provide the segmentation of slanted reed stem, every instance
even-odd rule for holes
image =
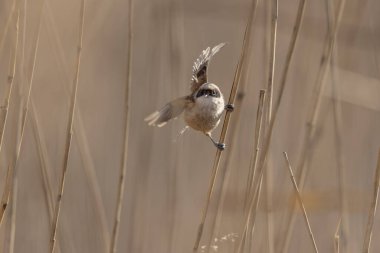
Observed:
[[[303,216],[307,225],[308,231],[309,236],[312,241],[314,250],[317,253],[318,253],[317,245],[316,244],[313,233],[311,229],[310,223],[307,214],[306,209],[305,207],[300,193],[294,176],[291,166],[288,156],[286,152],[283,152],[287,165],[294,188],[296,192],[297,198],[301,207],[303,214]]]
[[[376,169],[374,182],[373,197],[371,205],[368,216],[368,220],[366,230],[365,237],[363,245],[363,253],[369,253],[372,234],[373,230],[373,226],[375,218],[376,210],[377,206],[380,187],[380,150],[379,150],[377,163],[377,167]]]
[[[133,11],[133,4],[132,0],[129,0],[129,12],[128,10],[129,18],[128,40],[127,53],[127,79],[126,83],[125,104],[125,117],[124,134],[123,155],[120,170],[119,182],[116,211],[115,212],[115,217],[112,234],[110,248],[110,253],[116,253],[117,249],[117,243],[119,232],[121,216],[122,206],[124,200],[124,196],[125,182],[127,170],[128,143],[129,135],[130,115],[129,111],[130,105],[130,99],[131,73],[132,53],[133,17],[132,15]]]
[[[247,41],[250,36],[251,32],[252,21],[254,16],[257,0],[253,0],[250,11],[245,30],[240,58],[238,63],[236,69],[233,82],[230,93],[228,104],[234,104],[239,84],[240,77],[242,72],[242,65],[246,57],[247,53],[248,45]],[[201,221],[199,225],[197,234],[193,249],[193,252],[197,252],[203,232],[203,230],[207,214],[217,175],[221,156],[221,150],[218,149],[216,153],[212,169],[207,196],[205,207],[203,208],[201,217]],[[219,143],[224,143],[226,136],[231,115],[231,111],[227,111],[225,116],[221,133]]]
[[[83,35],[85,7],[85,0],[81,0],[80,18],[79,41],[77,51],[77,55],[76,70],[70,106],[69,116],[69,120],[67,126],[67,135],[66,139],[63,165],[59,191],[56,201],[53,219],[52,231],[50,245],[50,252],[53,253],[55,248],[56,236],[58,226],[60,210],[61,210],[62,197],[63,197],[65,181],[67,172],[70,151],[73,132],[73,125],[75,113],[77,93],[78,88],[80,67],[82,50],[83,42]]]
[[[4,116],[4,120],[1,127],[0,140],[0,153],[3,142],[3,139],[7,121],[8,115],[9,105],[14,83],[17,61],[18,44],[19,38],[19,28],[20,12],[18,9],[17,14],[16,29],[15,44],[13,52],[13,57],[11,60],[11,66],[10,73],[8,77],[9,90],[7,96],[5,105],[3,109],[5,114]],[[0,214],[0,228],[4,217],[4,214],[9,203],[9,200],[12,187],[13,175],[13,166],[12,162],[8,166],[6,179],[3,193],[1,201]]]

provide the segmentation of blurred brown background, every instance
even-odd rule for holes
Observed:
[[[192,63],[204,48],[223,42],[229,43],[213,59],[209,72],[210,80],[219,85],[227,99],[240,53],[245,26],[251,1],[211,0],[207,1],[135,0],[133,4],[133,25],[130,122],[126,184],[117,252],[148,253],[191,252],[205,202],[215,148],[203,135],[191,130],[178,138],[178,133],[185,126],[182,120],[173,121],[163,128],[150,128],[143,121],[144,117],[175,97],[188,94]],[[21,114],[26,103],[32,71],[33,59],[40,21],[40,37],[28,116],[10,202],[0,229],[0,252],[48,252],[51,229],[51,205],[47,200],[58,193],[64,154],[70,98],[75,72],[79,23],[80,1],[19,0],[1,0],[0,8],[0,103],[4,106],[9,89],[8,78],[16,34],[15,30],[18,8],[20,17],[16,72],[0,159],[0,195],[4,189],[7,168],[15,157],[17,144],[20,140]],[[377,153],[380,146],[380,15],[380,2],[375,0],[353,0],[346,2],[331,60],[328,66],[316,128],[317,136],[308,150],[308,171],[302,195],[320,252],[334,252],[334,234],[340,219],[342,223],[340,237],[341,252],[361,252],[369,208],[372,199]],[[58,230],[57,252],[107,252],[115,215],[118,182],[123,150],[128,33],[128,2],[117,0],[104,1],[86,0],[83,46],[73,138]],[[253,240],[253,252],[282,252],[285,227],[295,196],[282,154],[287,151],[295,171],[301,156],[307,118],[328,33],[328,2],[337,9],[341,0],[307,1],[304,18],[274,131]],[[253,148],[254,127],[259,90],[266,87],[268,71],[270,12],[268,1],[259,1],[251,37],[249,61],[244,70],[246,90],[234,141],[227,136],[227,149],[222,155],[220,170],[202,238],[201,245],[206,245],[211,235],[211,225],[218,212],[221,218],[214,245],[210,252],[232,252],[240,236],[242,227],[245,190],[249,164]],[[299,1],[279,0],[279,7],[274,95],[278,96],[278,88]],[[295,225],[287,252],[313,252],[301,211],[296,208]],[[380,215],[376,216],[370,252],[380,252]],[[217,210],[217,201],[221,188],[221,177],[227,169],[229,176],[225,189],[224,205]],[[227,241],[219,241],[225,235],[230,235]],[[219,137],[221,125],[213,135]],[[230,159],[229,166],[225,166],[226,156]]]

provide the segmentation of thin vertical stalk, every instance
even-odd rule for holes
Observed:
[[[264,173],[263,176],[264,177],[260,184],[264,181],[265,191],[265,198],[266,218],[266,235],[267,239],[266,241],[267,249],[267,253],[273,253],[273,243],[274,239],[273,228],[273,216],[271,212],[272,207],[271,207],[273,200],[272,201],[271,190],[272,174],[268,168],[268,172]],[[266,3],[264,6],[264,16],[263,35],[264,39],[263,44],[263,53],[264,77],[268,78],[270,72],[269,71],[270,67],[268,63],[269,59],[268,55],[270,50],[270,40],[271,28],[267,28],[271,26],[271,11],[266,11],[271,9],[271,1],[266,1]],[[249,243],[247,246],[248,251],[252,251],[253,247],[255,223],[254,220],[252,228],[248,227],[248,229],[246,237],[249,238]],[[258,251],[263,250],[259,247],[265,247],[265,243],[263,240],[262,246],[258,247]],[[251,219],[255,220],[256,216],[255,213]],[[269,160],[269,168],[271,168],[270,159]],[[258,207],[259,202],[255,203]],[[257,210],[256,205],[254,210]],[[260,186],[258,191],[261,191],[260,187]],[[251,193],[254,194],[254,192]]]
[[[26,32],[27,22],[26,24],[27,16],[27,0],[24,0],[23,7],[22,26],[22,37],[21,54],[21,60],[19,65],[20,73],[20,80],[19,91],[20,97],[22,97],[23,93],[24,83],[27,82],[28,82],[25,77],[26,77],[25,64],[25,50],[26,36]]]
[[[309,235],[311,240],[312,240],[313,246],[315,252],[318,253],[318,251],[316,243],[314,237],[306,211],[301,195],[296,182],[291,166],[288,156],[286,152],[283,152],[291,178],[294,188],[296,192],[297,198],[301,207],[306,224],[307,224],[308,232]]]
[[[278,10],[278,0],[273,0],[272,9],[271,7],[272,12],[271,21],[271,30],[270,49],[269,68],[268,87],[267,85],[268,97],[268,122],[271,121],[272,117],[273,92],[274,76],[275,63],[276,55],[276,46],[277,32]]]
[[[263,113],[265,98],[265,90],[260,90],[259,101],[257,112],[256,121],[254,140],[254,148],[252,154],[251,159],[247,184],[246,203],[251,203],[247,208],[246,213],[251,213],[252,208],[257,209],[259,201],[258,196],[255,196],[252,190],[253,185],[252,184],[255,174],[257,168],[257,164],[260,150],[259,145],[260,147],[260,142],[262,126]],[[247,237],[247,233],[242,233],[241,239],[238,247],[237,252],[242,252],[243,244]],[[251,222],[252,224],[252,234],[254,228],[255,222],[255,218],[254,216],[252,223],[250,218],[245,223],[246,230]],[[261,191],[262,179],[261,177],[260,182],[259,191]]]
[[[24,108],[20,115],[21,120],[20,129],[18,132],[19,135],[17,139],[16,152],[14,160],[11,163],[9,168],[11,171],[9,175],[11,175],[9,183],[9,192],[17,192],[17,169],[23,140],[25,129],[28,112],[31,92],[33,85],[34,74],[35,68],[38,49],[39,43],[41,23],[41,17],[40,19],[34,51],[32,69],[32,73],[30,78],[28,91]],[[15,224],[16,223],[12,222],[12,231],[11,238],[14,237],[15,229]],[[11,243],[11,251],[13,248],[12,241]],[[25,36],[25,22],[24,25],[24,32],[23,30]],[[43,5],[42,3],[41,10],[42,14]],[[16,201],[16,198],[14,197],[12,201]],[[14,213],[12,218],[15,219]],[[15,194],[12,196],[16,196]]]
[[[276,101],[272,114],[265,140],[263,147],[262,157],[259,162],[258,167],[258,172],[260,176],[264,173],[264,167],[266,163],[267,155],[271,142],[273,131],[274,126],[279,108],[282,100],[284,91],[285,89],[286,79],[289,68],[293,55],[299,32],[302,23],[304,11],[304,2],[301,0],[300,4],[298,8],[297,17],[293,31],[292,36],[291,43],[288,52],[285,65],[286,67],[284,70],[282,78],[280,83],[279,90],[279,94]],[[255,185],[254,192],[254,198],[258,194],[260,187],[259,181],[252,183]],[[246,224],[251,214],[250,211],[246,217]],[[246,232],[246,225],[242,234],[242,237]],[[251,205],[253,206],[253,202]]]
[[[19,22],[20,16],[19,9],[17,13],[15,47],[14,45],[13,55],[10,73],[8,79],[9,86],[9,90],[4,108],[5,112],[4,121],[1,129],[0,138],[0,153],[3,141],[4,133],[7,121],[8,112],[10,99],[12,92],[14,84],[15,71],[16,71],[17,58],[19,34]],[[11,163],[8,167],[6,179],[3,193],[1,202],[0,217],[0,228],[2,223],[4,216],[5,211],[9,202],[9,199],[11,191],[13,178],[13,166]]]
[[[12,202],[11,209],[11,223],[10,236],[9,249],[9,253],[13,253],[14,252],[15,244],[16,226],[16,220],[17,206],[18,188],[18,179],[16,178],[15,177],[13,185],[14,183],[14,189],[12,195],[11,204]]]
[[[338,87],[339,79],[337,81],[337,76],[336,61],[338,61],[338,49],[335,45],[334,47],[330,62],[330,68],[332,88],[332,101],[333,113],[334,133],[335,133],[334,137],[336,145],[337,161],[337,169],[339,189],[340,210],[340,214],[341,218],[339,223],[339,227],[343,234],[346,234],[349,226],[349,220],[345,213],[347,210],[347,197],[345,191],[345,176],[344,161],[346,161],[343,151],[342,122],[342,110],[340,100],[340,96]],[[334,4],[333,2],[326,0],[326,6],[328,15],[329,25],[328,27],[332,37],[333,35],[333,28],[336,21],[334,13],[335,13]],[[339,252],[339,234],[337,240],[338,245],[337,246]]]
[[[117,249],[117,242],[119,233],[121,216],[122,206],[124,198],[125,181],[127,169],[128,145],[129,134],[130,116],[129,112],[130,104],[130,98],[131,76],[132,54],[133,18],[133,1],[129,0],[128,5],[129,10],[128,11],[129,20],[128,35],[127,58],[126,76],[127,78],[126,82],[125,105],[125,116],[123,154],[120,171],[118,193],[117,200],[117,204],[115,213],[115,217],[112,234],[110,248],[110,253],[116,253]]]
[[[336,39],[346,0],[341,0],[339,4],[337,17],[332,29],[331,33],[329,33],[329,37],[328,41],[325,46],[324,53],[322,57],[320,71],[317,78],[315,86],[315,92],[312,98],[311,109],[307,117],[306,128],[306,132],[305,137],[302,144],[301,151],[300,160],[298,164],[298,168],[296,177],[299,185],[298,185],[302,192],[302,190],[305,182],[307,169],[306,162],[309,155],[308,147],[314,138],[315,134],[316,123],[321,102],[321,100],[324,88],[326,82],[327,70],[330,62]],[[295,207],[294,204],[291,213],[286,225],[286,230],[284,239],[281,245],[281,250],[283,253],[287,253],[289,246],[293,228],[295,220]]]
[[[256,8],[257,0],[253,0],[252,3],[244,34],[242,48],[240,58],[238,63],[236,69],[233,82],[231,89],[228,104],[234,104],[239,84],[240,77],[242,72],[242,66],[244,61],[246,57],[248,46],[248,38],[250,37],[251,31],[252,22]],[[197,234],[193,249],[193,252],[197,252],[199,247],[200,242],[203,232],[203,230],[209,206],[213,192],[220,161],[221,155],[221,150],[218,149],[216,152],[211,174],[205,207],[203,208],[201,217],[201,221],[199,225]],[[226,136],[231,115],[231,112],[227,111],[225,115],[224,121],[219,141],[220,143],[224,143]]]
[[[246,225],[247,227],[247,232],[243,235],[245,236],[244,240],[246,240],[246,238],[249,238],[248,250],[251,250],[253,238],[254,230],[255,232],[256,222],[255,224],[257,214],[257,210],[260,203],[260,199],[261,193],[262,188],[264,179],[262,176],[259,183],[259,188],[257,198],[253,200],[254,206],[254,212],[251,212],[252,216]]]
[[[50,222],[52,226],[52,222],[54,213],[54,203],[53,188],[51,184],[51,177],[48,172],[52,170],[49,162],[45,140],[42,133],[33,99],[31,97],[31,121],[34,135],[37,147],[37,150],[40,161],[40,166],[43,184],[44,194]],[[61,252],[60,246],[64,244],[67,249],[69,244],[64,242],[70,242],[70,240],[65,240],[63,235],[67,235],[69,233],[65,233],[65,222],[62,225],[62,233],[60,233],[60,241],[57,242],[57,246],[56,251]],[[68,253],[73,251],[72,247],[68,249]]]
[[[369,253],[371,240],[373,229],[374,220],[375,218],[378,199],[380,187],[380,150],[379,150],[377,163],[377,167],[376,169],[374,182],[373,197],[370,209],[369,211],[367,224],[364,242],[363,245],[363,253]]]
[[[254,140],[254,152],[251,157],[250,166],[249,172],[247,180],[246,204],[248,206],[249,201],[252,197],[254,193],[252,192],[253,186],[253,181],[255,177],[255,173],[257,168],[258,161],[260,150],[260,144],[261,146],[260,140],[262,128],[262,123],[264,107],[265,95],[266,91],[264,90],[260,90],[259,98],[259,102],[256,117],[256,122]]]
[[[340,253],[340,236],[341,226],[341,222],[342,218],[340,218],[337,226],[336,231],[334,235],[334,253]]]
[[[248,213],[250,207],[247,205],[250,203],[250,199],[254,196],[253,187],[253,181],[256,173],[259,155],[260,153],[260,145],[261,145],[260,141],[262,133],[262,126],[263,116],[265,97],[265,90],[260,90],[259,101],[257,112],[255,129],[254,146],[253,153],[251,157],[249,172],[247,183],[246,201],[245,201],[247,208],[246,212]],[[251,236],[253,233],[255,225],[255,217],[259,202],[259,198],[257,198],[254,208],[255,208],[254,217],[253,216],[250,222],[250,219],[246,225],[249,233],[244,235],[249,241],[250,244],[251,240]],[[261,178],[260,183],[259,191],[261,191],[262,184],[263,180]],[[250,230],[249,227],[250,223],[252,224]]]
[[[253,210],[258,207],[259,196],[261,192],[263,174],[264,170],[261,170],[261,172],[258,179],[254,193],[251,199],[250,200],[248,210],[246,215],[246,218],[244,222],[242,232],[240,233],[241,235],[238,246],[236,251],[237,253],[241,253],[242,252],[244,243],[247,237],[247,233],[249,228],[249,224],[253,224],[252,229],[253,227],[255,222],[250,220],[253,218],[254,220],[256,216],[256,213],[253,213]]]
[[[61,208],[62,199],[64,191],[64,187],[68,165],[68,161],[69,157],[73,132],[73,124],[75,112],[76,104],[77,93],[79,80],[79,75],[81,59],[82,50],[83,42],[83,35],[85,7],[85,0],[82,0],[81,4],[80,17],[79,42],[77,50],[77,57],[76,70],[71,101],[71,107],[69,113],[69,119],[67,127],[67,136],[65,145],[65,149],[63,165],[62,173],[59,192],[56,201],[53,219],[52,232],[51,237],[50,252],[53,253],[55,248],[56,236],[58,225],[59,220],[59,216]]]
[[[8,116],[9,106],[14,84],[15,75],[17,62],[17,58],[19,39],[19,28],[20,12],[18,9],[16,25],[15,30],[16,28],[15,44],[13,52],[13,54],[11,57],[10,68],[10,72],[7,80],[9,88],[5,102],[5,103],[1,108],[3,112],[4,110],[4,121],[2,122],[0,136],[0,152],[1,152],[4,136],[4,134],[7,122]]]
[[[217,198],[217,212],[216,216],[213,220],[211,227],[211,231],[207,249],[209,250],[213,239],[217,237],[217,234],[219,230],[223,215],[223,208],[227,191],[228,186],[230,181],[231,170],[227,170],[232,166],[232,158],[234,153],[232,149],[233,147],[237,147],[239,139],[236,136],[238,132],[237,130],[240,125],[241,119],[241,114],[242,104],[245,97],[247,82],[250,72],[251,71],[247,71],[251,68],[251,62],[250,58],[247,58],[247,62],[243,64],[244,69],[243,71],[244,75],[240,77],[239,81],[241,84],[234,104],[235,108],[233,116],[233,120],[229,126],[230,130],[228,137],[227,143],[231,143],[230,146],[232,147],[227,154],[221,169],[222,172],[221,177],[222,185],[221,192]],[[260,1],[256,1],[255,6],[252,22],[254,23],[256,15],[257,5]],[[252,46],[250,43],[250,38],[248,38],[248,51],[249,53]]]
[[[82,115],[79,107],[77,107],[75,115],[76,113],[74,128],[75,135],[74,136],[77,142],[79,151],[83,164],[83,168],[90,187],[90,191],[95,203],[95,211],[98,217],[101,229],[99,230],[102,234],[102,238],[104,242],[104,249],[105,253],[109,250],[110,236],[105,212],[105,208],[103,203],[101,193],[97,179],[93,160],[91,156],[86,134],[84,129]],[[61,41],[56,26],[49,3],[49,1],[46,2],[48,22],[50,30],[54,35],[55,42],[58,49],[54,51],[57,55],[58,62],[65,78],[62,83],[68,96],[70,96],[70,91],[68,88],[68,84],[70,83],[71,79],[65,59],[65,55]]]
[[[50,177],[48,173],[50,166],[49,158],[47,152],[47,150],[38,119],[36,110],[33,99],[31,101],[31,119],[33,130],[34,135],[37,147],[37,151],[40,159],[41,166],[40,166],[43,182],[44,191],[49,215],[50,219],[52,219],[54,211],[54,205],[53,186],[52,188]]]
[[[254,233],[256,214],[258,214],[256,212],[252,212],[253,209],[257,210],[259,204],[261,191],[262,187],[263,177],[263,175],[261,175],[258,187],[258,194],[254,194],[252,199],[250,201],[250,205],[248,211],[249,215],[244,225],[244,229],[242,233],[241,239],[239,241],[238,247],[237,247],[235,252],[239,253],[243,252],[245,242],[247,241],[247,238],[252,239],[250,235]],[[249,231],[250,226],[251,230]]]
[[[11,10],[7,19],[3,33],[1,33],[2,37],[0,40],[0,55],[1,53],[5,43],[5,39],[8,33],[9,29],[12,19],[13,16],[15,11],[16,4],[16,0],[13,0],[13,4]]]
[[[299,33],[303,20],[305,10],[305,6],[306,0],[300,0],[298,6],[296,20],[293,28],[293,32],[291,38],[291,39],[285,60],[284,67],[280,81],[280,86],[279,92],[282,93],[288,76],[290,64],[291,64],[294,54],[295,47],[299,37]],[[280,97],[278,97],[275,104],[275,107],[278,108],[280,104]]]
[[[262,159],[263,163],[259,165],[258,160],[255,161],[255,167],[259,166],[260,172],[258,175],[257,180],[253,180],[250,184],[250,188],[248,209],[245,215],[247,217],[244,221],[243,230],[237,251],[238,253],[242,252],[243,248],[243,244],[247,235],[248,229],[251,222],[252,211],[254,210],[253,218],[255,219],[259,200],[259,196],[261,192],[262,179],[264,172],[264,168],[269,149],[269,144],[273,127],[274,121],[272,116],[276,116],[277,110],[273,115],[272,112],[273,88],[274,80],[274,76],[276,53],[277,24],[278,16],[278,0],[273,0],[271,8],[271,28],[270,45],[269,68],[269,72],[267,88],[268,96],[267,102],[268,106],[267,123],[268,121],[268,133],[267,142],[264,147],[264,151]],[[257,170],[255,169],[255,175]],[[253,179],[256,177],[253,175]],[[254,224],[254,220],[252,224]]]
[[[182,53],[185,49],[185,38],[184,33],[185,29],[184,18],[184,4],[182,0],[169,0],[170,8],[168,9],[170,18],[167,20],[170,22],[169,29],[169,34],[170,38],[168,42],[169,47],[170,61],[169,67],[171,70],[170,81],[174,97],[178,97],[180,93],[180,86],[178,85],[181,81],[183,67],[182,60]],[[168,223],[168,247],[167,252],[176,252],[175,246],[176,246],[178,234],[177,230],[178,230],[177,222],[179,219],[179,215],[177,203],[180,197],[178,193],[178,187],[180,184],[180,174],[182,169],[181,162],[182,146],[175,147],[173,144],[170,151],[170,158],[169,175],[167,188],[168,202],[168,206],[169,210],[166,216],[171,217],[170,225]],[[178,136],[178,130],[171,129],[171,138],[175,138],[174,135]]]

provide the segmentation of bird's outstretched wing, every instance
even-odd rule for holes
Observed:
[[[193,72],[191,80],[191,89],[192,93],[196,92],[202,84],[206,83],[207,81],[207,72],[208,64],[211,59],[225,44],[226,43],[220,43],[220,44],[214,47],[210,50],[210,47],[202,51],[201,55],[198,58],[194,63],[193,66]]]
[[[149,125],[161,127],[165,125],[170,119],[173,119],[177,117],[183,112],[186,107],[191,101],[188,96],[184,96],[174,100],[168,103],[163,107],[159,110],[151,114],[144,119],[148,124]]]

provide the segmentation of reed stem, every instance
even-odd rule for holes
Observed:
[[[8,77],[9,90],[4,108],[3,108],[5,112],[4,121],[2,125],[0,136],[0,154],[1,152],[2,144],[8,116],[9,105],[14,83],[16,69],[17,61],[18,44],[19,38],[19,28],[20,12],[18,9],[17,14],[16,29],[15,44],[13,52],[13,57],[12,59],[10,73]],[[3,193],[1,202],[0,217],[0,228],[4,217],[4,214],[9,203],[9,200],[12,187],[13,175],[13,166],[12,162],[8,166],[6,179]]]
[[[303,214],[303,216],[307,225],[308,231],[309,236],[312,241],[314,250],[317,253],[318,253],[317,245],[316,244],[313,233],[311,229],[310,223],[308,217],[302,198],[295,179],[291,166],[288,156],[286,152],[283,152],[284,156],[285,159],[287,164],[288,170],[290,174],[293,185],[296,192],[297,198],[301,207]]]
[[[124,198],[125,181],[127,170],[128,144],[129,135],[130,115],[129,111],[130,105],[130,98],[131,76],[132,50],[133,23],[133,4],[132,0],[129,0],[129,12],[128,10],[129,18],[128,38],[127,55],[127,79],[126,83],[125,104],[125,114],[124,137],[123,154],[120,172],[117,202],[114,224],[111,239],[110,249],[110,253],[117,253],[117,242],[119,233],[121,216],[122,206]]]
[[[79,80],[79,75],[81,59],[83,40],[84,17],[85,15],[85,0],[81,0],[80,18],[79,41],[77,51],[77,55],[76,70],[70,107],[69,115],[69,119],[67,127],[67,135],[66,139],[65,148],[64,158],[62,172],[60,183],[59,193],[57,197],[55,207],[53,219],[52,231],[50,245],[50,252],[53,253],[55,248],[56,239],[56,235],[59,221],[59,217],[64,189],[65,182],[67,171],[70,151],[73,132],[73,126],[76,104],[77,93]]]
[[[256,7],[257,0],[253,0],[250,11],[245,30],[240,58],[238,63],[236,69],[233,82],[230,93],[228,104],[234,104],[239,84],[239,80],[242,72],[242,65],[245,59],[247,52],[248,45],[247,41],[250,36],[252,23]],[[213,165],[210,179],[209,186],[207,193],[206,203],[202,211],[201,220],[199,225],[197,234],[193,249],[193,252],[197,252],[198,250],[203,231],[204,226],[208,211],[209,206],[213,192],[216,179],[218,172],[221,155],[221,150],[218,149],[216,153]],[[225,116],[221,133],[219,143],[224,143],[226,136],[231,115],[231,111],[227,111]]]
[[[363,253],[369,253],[373,228],[376,212],[380,187],[380,151],[379,149],[378,157],[377,166],[375,174],[374,182],[373,197],[370,209],[369,211],[367,224],[364,242],[363,245]]]

